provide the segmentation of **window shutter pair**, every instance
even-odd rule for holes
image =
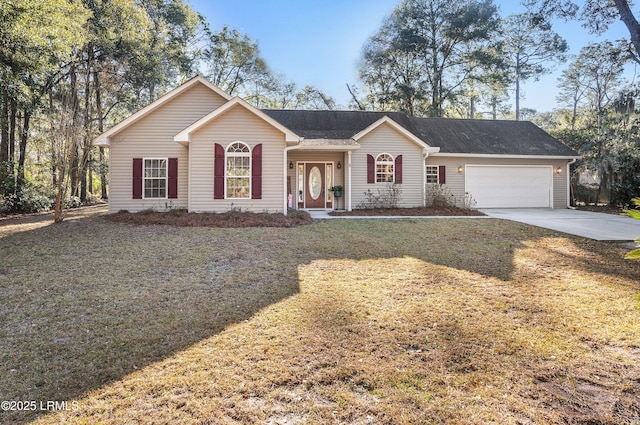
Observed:
[[[168,199],[178,199],[178,158],[168,158],[168,180],[167,195]],[[142,199],[143,191],[143,158],[133,158],[133,199]]]
[[[216,143],[214,147],[214,199],[224,199],[225,173],[225,150],[222,145]],[[252,199],[261,199],[262,179],[262,144],[257,144],[251,151],[251,168],[252,172],[251,179],[251,195]]]
[[[375,159],[372,155],[368,154],[367,157],[367,183],[370,184],[376,183],[376,172]],[[402,184],[402,175],[403,171],[402,166],[402,155],[398,155],[395,159],[394,168],[394,183],[398,184]]]

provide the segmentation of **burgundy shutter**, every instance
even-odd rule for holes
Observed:
[[[142,199],[143,189],[143,158],[133,158],[133,183],[132,185],[133,199]]]
[[[224,187],[225,165],[225,150],[221,145],[216,143],[214,149],[214,199],[224,199]]]
[[[373,156],[369,154],[367,156],[367,183],[375,183],[376,179],[375,166],[375,160]]]
[[[178,199],[178,158],[168,158],[168,199]]]
[[[252,179],[251,180],[251,199],[261,199],[262,179],[262,144],[258,144],[252,149],[251,158]]]
[[[442,165],[440,166],[438,166],[438,172],[439,180],[439,184],[446,184],[446,167]]]
[[[398,155],[395,160],[394,172],[395,176],[395,183],[398,184],[402,184],[402,155]]]

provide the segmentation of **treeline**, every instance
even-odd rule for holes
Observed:
[[[203,75],[232,95],[239,95],[260,108],[337,109],[336,101],[314,86],[301,87],[270,70],[254,39],[227,26],[214,31],[205,19],[182,0],[6,0],[0,3],[0,213],[56,208],[56,220],[62,219],[63,207],[106,198],[107,153],[90,145],[93,137],[197,73]],[[535,119],[564,142],[586,155],[579,168],[598,176],[598,198],[622,204],[638,193],[638,119],[635,106],[638,90],[622,78],[624,65],[636,59],[637,46],[625,41],[586,46],[578,57],[567,57],[568,46],[549,24],[553,16],[581,19],[596,32],[603,31],[614,19],[629,17],[628,3],[590,0],[579,6],[568,0],[524,0],[528,12],[503,18],[492,0],[403,0],[364,45],[359,66],[359,82],[347,85],[352,100],[348,108],[403,111],[410,115],[473,118]],[[560,85],[562,92],[556,112],[534,116],[533,111],[520,107],[520,83],[535,79],[568,60]],[[515,95],[515,111],[509,103],[510,95]],[[633,19],[627,19],[629,30],[633,34]]]
[[[62,219],[63,207],[107,197],[107,170],[105,152],[92,146],[91,140],[110,126],[154,100],[165,92],[197,74],[202,74],[231,94],[239,94],[261,108],[333,108],[336,101],[312,86],[298,87],[283,76],[274,74],[260,55],[257,43],[248,36],[226,27],[214,32],[205,19],[182,0],[5,0],[0,6],[0,212],[27,212],[55,207],[57,221]]]
[[[632,206],[632,198],[640,196],[640,114],[636,107],[640,93],[638,85],[624,78],[624,66],[634,59],[626,42],[604,42],[587,44],[580,53],[572,58],[559,79],[560,92],[557,98],[559,109],[549,113],[538,114],[531,119],[569,146],[582,154],[582,159],[575,164],[572,182],[573,194],[578,201],[586,203],[607,203],[624,208]]]
[[[441,117],[533,120],[584,157],[573,166],[572,195],[576,201],[588,203],[609,203],[622,207],[630,207],[632,198],[640,195],[640,115],[635,107],[640,91],[636,83],[623,78],[625,66],[640,62],[637,53],[640,49],[640,26],[627,1],[588,0],[581,2],[566,0],[522,0],[527,12],[503,17],[492,0],[464,0],[453,2],[445,0],[403,0],[364,46],[359,71],[361,81],[359,87],[351,88],[354,106],[362,109],[399,110],[411,115]],[[579,19],[593,34],[603,34],[613,22],[622,20],[629,31],[629,40],[588,44],[576,56],[569,56],[567,42],[553,30],[552,18]],[[567,63],[558,82],[557,110],[538,115],[535,110],[521,107],[521,83],[536,79],[562,63]],[[510,105],[512,97],[515,101],[515,109]]]

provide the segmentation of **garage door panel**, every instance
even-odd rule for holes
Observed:
[[[551,207],[552,185],[552,167],[542,166],[496,166],[467,165],[465,172],[465,190],[475,199],[477,208],[515,208],[538,207]]]

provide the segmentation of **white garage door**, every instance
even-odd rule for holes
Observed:
[[[483,165],[467,165],[465,171],[465,191],[470,194],[476,202],[476,208],[514,208],[547,207],[552,207],[552,167],[546,166],[515,165],[511,166]]]

